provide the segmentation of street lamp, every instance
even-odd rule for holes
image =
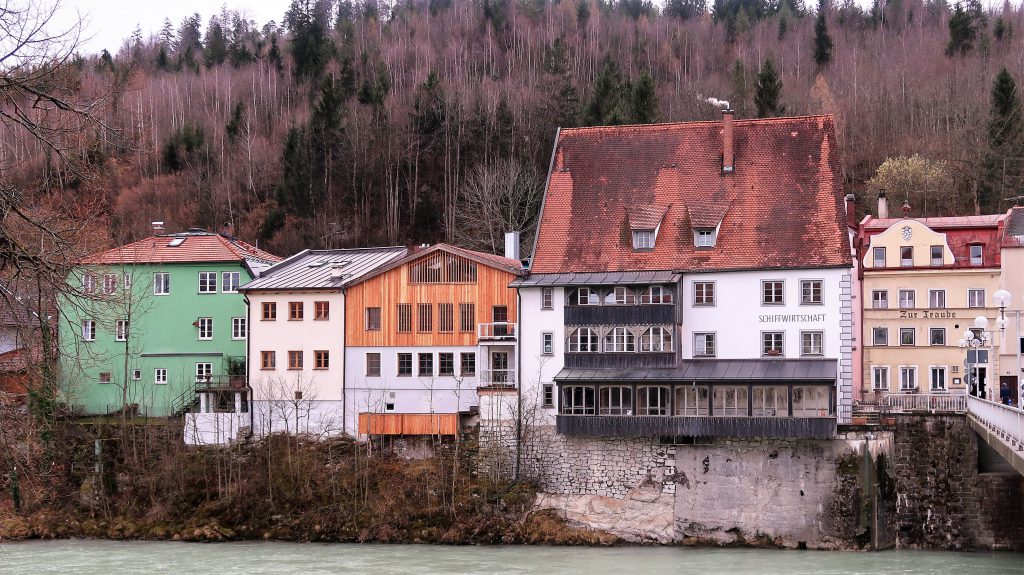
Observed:
[[[1011,293],[1004,289],[999,289],[993,295],[993,301],[1000,311],[1000,316],[996,319],[996,323],[1000,330],[1002,341],[1002,337],[1005,333],[1006,321],[1005,311],[1007,307],[1009,307],[1012,301],[1012,297]]]
[[[985,329],[988,327],[988,319],[984,316],[977,316],[974,321],[974,328],[963,331],[963,338],[958,342],[960,347],[967,349],[967,362],[969,383],[971,391],[971,395],[976,395],[984,399],[986,393],[976,385],[978,385],[976,369],[979,349],[987,346],[989,342]]]

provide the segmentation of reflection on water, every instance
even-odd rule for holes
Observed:
[[[258,542],[215,544],[160,542],[122,542],[75,540],[0,544],[0,574],[118,575],[152,573],[246,575],[294,573],[309,574],[504,574],[541,573],[547,575],[574,573],[621,575],[632,573],[685,575],[710,574],[821,575],[825,574],[876,575],[985,574],[1024,573],[1024,556],[1009,553],[891,552],[873,553],[643,547],[596,548],[507,546],[501,547],[268,543]]]

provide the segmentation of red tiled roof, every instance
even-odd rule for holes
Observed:
[[[568,129],[560,131],[546,194],[531,271],[537,273],[647,270],[689,270],[826,267],[851,265],[842,182],[833,118],[829,116],[734,121],[735,173],[722,175],[722,122],[705,122]],[[628,213],[637,205],[666,210],[654,249],[642,252],[632,250]],[[692,228],[715,227],[721,222],[716,248],[695,249]]]
[[[98,265],[117,264],[212,262],[242,261],[248,259],[254,259],[269,263],[279,262],[281,258],[257,248],[245,242],[218,234],[207,232],[188,232],[177,234],[167,234],[154,236],[84,258],[81,263]],[[171,246],[172,241],[184,239],[178,246]]]

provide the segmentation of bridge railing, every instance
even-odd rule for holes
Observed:
[[[939,394],[921,393],[923,394],[890,394],[885,396],[884,406],[890,411],[899,411],[906,412],[915,411],[962,413],[967,410],[966,394]]]
[[[1012,444],[1019,450],[1024,450],[1024,412],[1018,408],[1001,404],[973,396],[967,396],[968,412],[984,425],[997,433]]]

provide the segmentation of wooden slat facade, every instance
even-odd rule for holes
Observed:
[[[358,426],[360,435],[456,435],[458,428],[458,414],[419,414],[367,413],[359,413]]]
[[[414,283],[410,281],[410,270],[421,260],[414,260],[349,288],[346,292],[346,345],[351,346],[421,346],[428,347],[477,345],[477,324],[492,322],[492,306],[507,306],[509,323],[517,322],[515,290],[507,286],[515,278],[514,274],[479,263],[473,262],[476,267],[476,283]],[[412,304],[412,326],[409,332],[398,332],[398,303]],[[418,330],[418,305],[427,303],[432,307],[432,329],[428,332]],[[471,331],[463,331],[460,316],[460,303],[472,303],[475,307],[475,318]],[[366,331],[366,308],[381,307],[381,330]],[[438,304],[453,304],[453,329],[450,333],[440,330],[449,328],[446,321],[440,322]],[[469,277],[468,272],[460,271],[460,278]],[[447,257],[462,259],[441,251]],[[439,251],[426,257],[436,256]]]

